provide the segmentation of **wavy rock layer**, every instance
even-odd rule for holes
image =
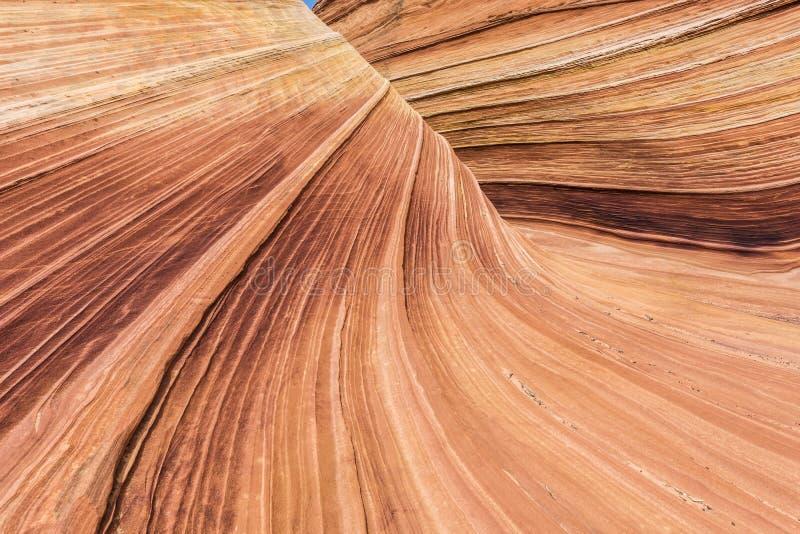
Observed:
[[[477,2],[464,0],[410,1],[324,0],[315,8],[320,17],[350,40],[436,130],[444,135],[483,185],[484,190],[503,215],[519,219],[554,221],[608,230],[622,235],[739,250],[797,248],[800,244],[800,48],[800,4],[781,0],[743,1],[646,0],[629,2],[524,0]]]
[[[323,27],[299,2],[284,2],[10,3],[0,4],[3,62],[0,66],[0,340],[0,531],[5,532],[525,531],[588,530],[796,530],[800,524],[800,469],[798,265],[796,255],[744,256],[654,248],[603,236],[503,222],[449,146],[339,36]]]

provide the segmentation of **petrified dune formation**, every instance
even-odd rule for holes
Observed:
[[[800,375],[797,253],[790,251],[746,255],[636,243],[582,229],[502,220],[465,164],[341,36],[325,27],[297,0],[247,2],[7,2],[0,4],[0,242],[0,532],[533,531],[709,530],[790,531],[800,528]]]
[[[557,221],[610,231],[624,235],[729,249],[784,249],[800,247],[800,54],[800,3],[783,0],[652,0],[617,2],[602,0],[436,0],[322,0],[315,9],[323,20],[345,36],[450,143],[476,176],[502,215],[518,219]]]

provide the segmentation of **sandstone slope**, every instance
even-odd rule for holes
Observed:
[[[487,195],[504,216],[520,219],[553,221],[607,230],[625,236],[736,250],[797,249],[800,245],[800,36],[800,3],[784,0],[642,0],[623,2],[600,0],[406,0],[323,0],[314,8],[322,19],[345,36],[448,141],[477,177]]]
[[[0,532],[250,532],[698,530],[793,531],[800,525],[800,470],[798,264],[791,252],[749,257],[707,251],[700,254],[502,220],[453,151],[339,35],[328,30],[297,0],[257,2],[86,2],[55,5],[49,2],[0,3],[0,197]]]

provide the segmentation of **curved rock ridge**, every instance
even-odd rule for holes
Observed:
[[[371,532],[724,531],[795,531],[800,525],[800,365],[799,262],[795,252],[743,255],[632,243],[588,230],[501,220],[466,164],[340,36],[324,27],[298,0],[246,2],[88,2],[0,3],[0,242],[0,532]]]
[[[443,134],[482,184],[485,192],[505,217],[558,222],[606,230],[625,236],[736,250],[794,249],[800,247],[800,37],[800,4],[783,0],[728,0],[713,2],[695,0],[585,1],[552,0],[470,1],[323,0],[314,8],[321,18],[346,37],[437,131]]]

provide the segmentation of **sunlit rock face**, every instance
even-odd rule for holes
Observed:
[[[784,0],[726,0],[722,1],[650,0],[625,2],[521,0],[477,2],[468,0],[412,1],[324,0],[315,8],[321,18],[350,40],[436,130],[444,135],[480,181],[483,189],[503,215],[522,220],[554,221],[611,231],[621,235],[726,249],[762,250],[800,247],[800,76],[800,5]]]
[[[299,0],[244,2],[7,2],[0,5],[0,402],[0,532],[371,532],[718,531],[795,531],[800,525],[800,334],[798,258],[792,251],[745,255],[634,242],[585,229],[502,219],[448,144],[336,33],[323,26]]]

